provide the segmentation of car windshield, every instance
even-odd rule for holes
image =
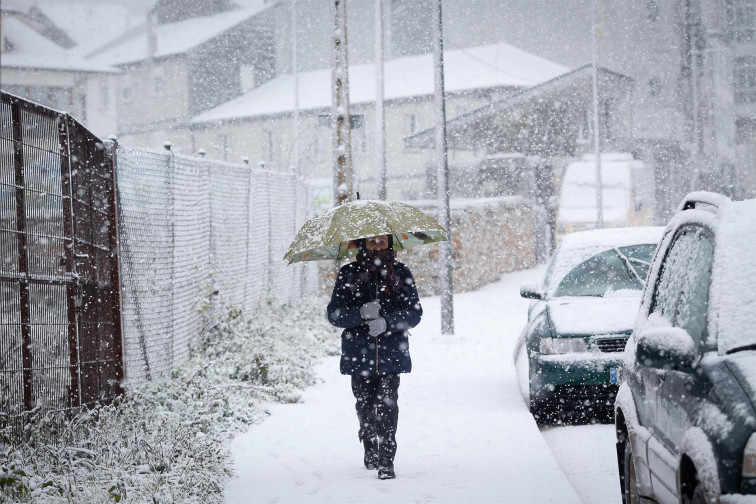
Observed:
[[[602,297],[617,291],[636,290],[642,290],[656,245],[644,244],[615,248],[604,251],[591,257],[574,268],[562,279],[554,293],[554,297],[573,296],[587,296]]]

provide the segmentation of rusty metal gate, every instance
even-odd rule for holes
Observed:
[[[67,114],[51,110],[3,92],[0,101],[0,425],[31,409],[65,410],[109,400],[120,393],[123,377],[115,183],[115,170],[110,148]]]

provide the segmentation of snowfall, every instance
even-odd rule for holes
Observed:
[[[318,383],[304,391],[297,404],[268,404],[268,418],[231,440],[234,475],[225,492],[226,503],[531,503],[620,503],[613,425],[570,425],[539,428],[528,410],[524,393],[527,389],[527,365],[517,342],[527,317],[528,301],[519,297],[519,285],[537,283],[543,273],[542,267],[508,274],[498,282],[454,297],[455,335],[441,335],[439,297],[421,298],[424,314],[421,324],[411,331],[412,374],[402,375],[399,396],[398,450],[395,461],[397,479],[384,481],[362,466],[362,449],[357,437],[357,423],[349,378],[339,374],[338,356],[326,357],[317,366]]]

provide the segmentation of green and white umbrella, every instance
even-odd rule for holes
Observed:
[[[352,240],[388,234],[393,235],[393,249],[398,251],[419,245],[447,240],[447,232],[436,220],[414,207],[401,202],[377,200],[356,200],[333,208],[316,215],[305,223],[297,234],[284,257],[290,264],[302,261],[325,260],[337,260],[355,256],[358,251]]]

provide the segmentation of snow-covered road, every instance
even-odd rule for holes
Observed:
[[[227,503],[482,503],[548,503],[613,502],[614,472],[591,469],[611,461],[611,426],[557,427],[541,434],[522,399],[512,356],[517,336],[526,319],[527,301],[519,297],[519,284],[536,282],[541,270],[530,270],[507,275],[502,281],[473,292],[455,296],[456,336],[440,336],[439,298],[423,298],[424,321],[411,332],[412,374],[402,376],[399,391],[400,412],[397,439],[399,447],[395,462],[397,480],[378,481],[374,471],[364,470],[349,379],[338,373],[338,358],[326,358],[317,370],[324,381],[304,392],[301,403],[270,406],[271,418],[236,438],[232,444],[236,475],[226,492]]]

